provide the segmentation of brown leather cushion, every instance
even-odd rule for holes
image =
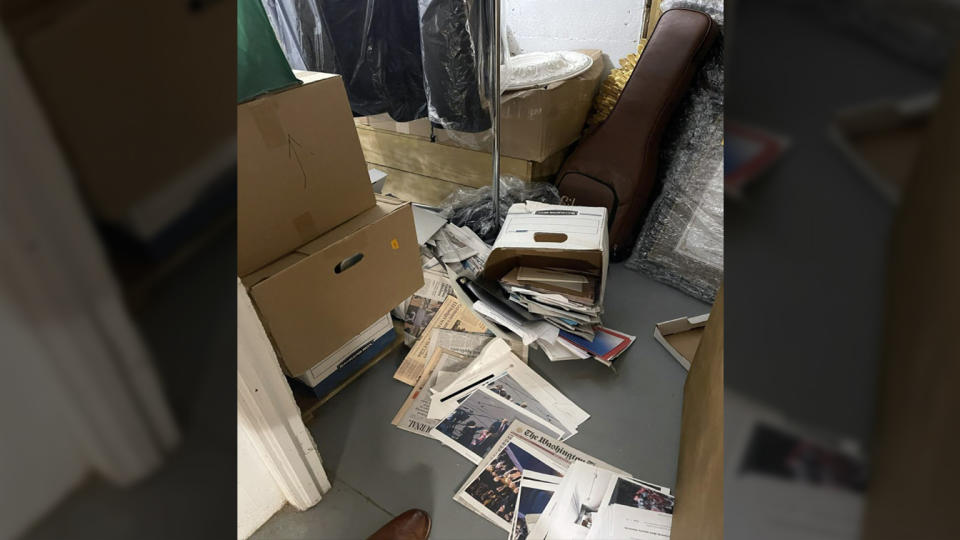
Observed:
[[[683,9],[673,9],[663,13],[640,57],[635,68],[610,116],[593,132],[585,136],[563,165],[557,177],[558,191],[572,204],[584,206],[604,206],[609,212],[610,259],[618,262],[629,255],[655,190],[656,173],[662,133],[717,36],[718,28],[711,18],[702,12]]]

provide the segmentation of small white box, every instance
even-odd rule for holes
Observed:
[[[654,338],[664,346],[667,350],[685,369],[689,371],[704,329],[709,319],[709,313],[687,318],[680,318],[659,323],[654,327]]]
[[[495,281],[517,266],[527,266],[539,268],[563,268],[581,271],[587,270],[599,275],[600,283],[597,304],[602,305],[606,283],[608,260],[607,212],[605,208],[554,205],[529,201],[511,206],[484,268],[484,276]]]

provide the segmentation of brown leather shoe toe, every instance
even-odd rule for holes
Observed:
[[[426,540],[429,536],[431,525],[431,520],[428,513],[419,509],[411,509],[397,516],[368,538],[368,540]]]

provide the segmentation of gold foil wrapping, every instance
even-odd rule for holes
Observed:
[[[607,118],[614,107],[623,89],[634,69],[647,40],[643,38],[639,41],[637,52],[629,55],[625,58],[619,60],[620,68],[613,69],[602,83],[594,100],[593,111],[587,122],[587,127],[592,127],[601,123]]]

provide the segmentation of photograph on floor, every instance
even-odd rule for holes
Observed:
[[[529,471],[555,476],[561,475],[561,468],[546,455],[522,441],[517,440],[507,444],[472,482],[467,485],[463,492],[469,497],[469,505],[472,509],[493,520],[498,526],[509,531],[515,514],[517,499],[524,472]]]
[[[558,438],[561,432],[542,419],[509,402],[485,389],[481,388],[475,391],[460,403],[454,411],[442,421],[430,432],[433,436],[474,463],[479,463],[482,458],[507,430],[511,422],[519,420],[539,430]]]
[[[521,482],[517,497],[517,503],[511,528],[509,540],[525,540],[549,502],[556,488],[556,484],[529,480],[525,477]]]

